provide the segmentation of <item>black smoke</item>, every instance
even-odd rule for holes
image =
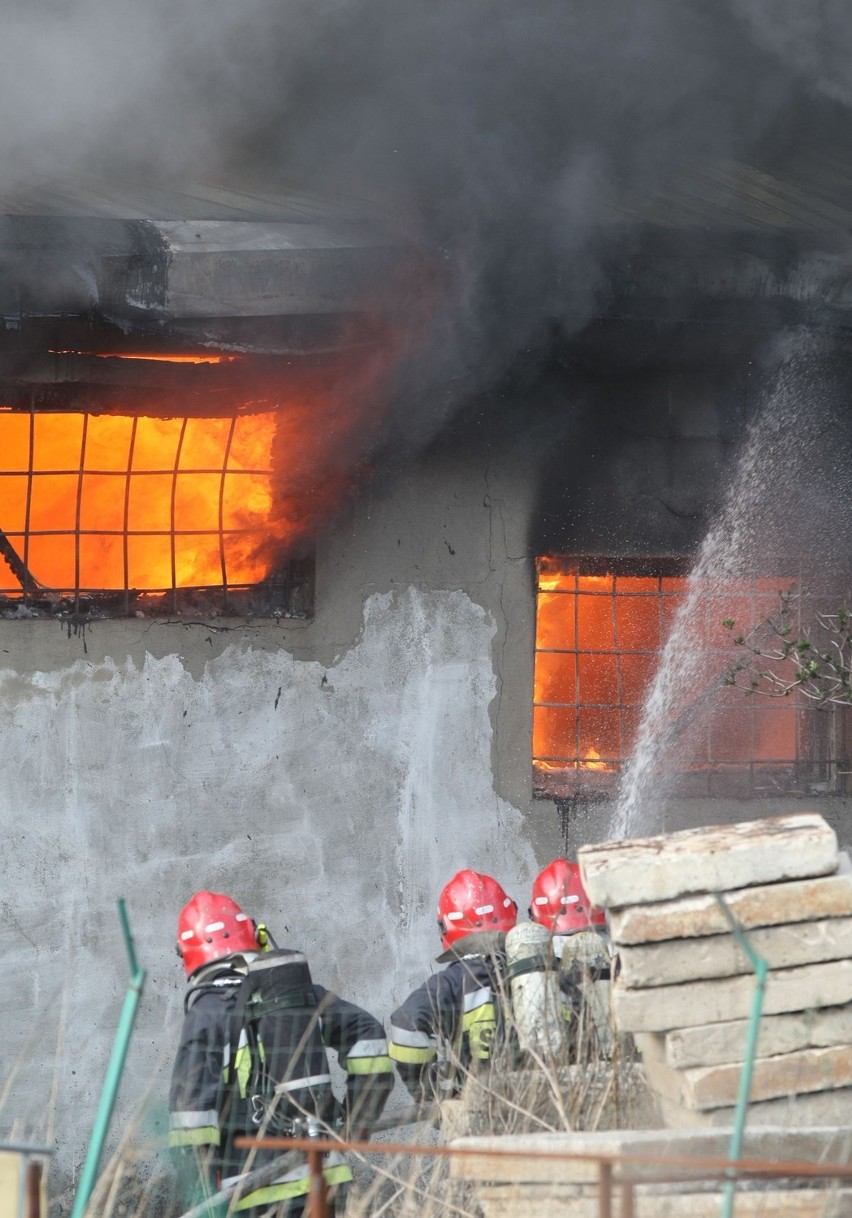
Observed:
[[[614,256],[629,258],[631,239],[643,226],[672,219],[659,197],[689,168],[733,161],[778,164],[825,130],[819,95],[847,102],[844,47],[852,40],[852,20],[841,6],[815,6],[805,20],[794,3],[754,0],[338,0],[75,0],[35,0],[3,15],[0,45],[0,191],[19,208],[60,199],[70,183],[101,181],[172,185],[197,177],[240,187],[324,192],[384,213],[427,251],[438,277],[410,287],[412,298],[441,286],[441,308],[425,311],[418,359],[408,367],[407,391],[429,403],[424,430],[459,396],[492,382],[551,325],[576,333],[603,306]]]

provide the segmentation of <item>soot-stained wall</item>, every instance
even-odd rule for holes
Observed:
[[[116,1135],[139,1115],[141,1133],[161,1128],[171,1059],[181,1017],[183,975],[173,947],[177,911],[196,888],[229,891],[286,942],[306,948],[318,980],[367,1005],[383,1018],[429,970],[436,950],[435,899],[441,886],[458,867],[473,866],[495,874],[525,909],[532,876],[565,846],[555,806],[531,799],[530,743],[534,630],[534,558],[541,541],[543,496],[582,505],[563,516],[564,546],[610,553],[623,534],[624,510],[607,517],[604,508],[644,494],[633,516],[640,537],[645,503],[671,498],[672,487],[692,490],[691,518],[702,523],[734,436],[708,387],[662,377],[644,381],[641,413],[626,384],[602,389],[549,387],[522,408],[504,404],[463,423],[416,459],[388,466],[338,520],[317,548],[316,614],[313,622],[170,624],[141,619],[93,623],[82,635],[39,620],[0,622],[0,698],[5,754],[0,807],[5,848],[0,930],[7,999],[0,1007],[8,1075],[20,1063],[3,1108],[7,1132],[58,1144],[52,1191],[61,1192],[81,1161],[128,975],[115,900],[126,897],[141,963],[150,970],[122,1089]],[[766,807],[698,801],[660,809],[660,827],[753,815]],[[608,835],[610,811],[604,804],[575,809],[567,825],[569,846]],[[588,487],[601,516],[575,490]],[[686,545],[675,524],[669,545]]]

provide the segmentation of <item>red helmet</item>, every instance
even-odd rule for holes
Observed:
[[[566,934],[606,924],[605,911],[592,906],[581,880],[579,865],[562,858],[556,858],[534,880],[529,917],[556,934]]]
[[[438,922],[444,948],[448,949],[453,943],[471,933],[486,931],[507,931],[515,925],[517,916],[517,905],[505,892],[499,883],[490,876],[466,869],[457,873],[442,890],[438,903]]]
[[[178,921],[177,950],[183,961],[188,976],[203,965],[235,953],[258,950],[255,922],[228,896],[204,890],[195,894],[181,911]]]

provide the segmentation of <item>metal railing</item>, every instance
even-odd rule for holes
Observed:
[[[296,1165],[301,1155],[306,1156],[310,1186],[307,1218],[329,1218],[328,1200],[323,1171],[323,1156],[330,1152],[421,1157],[473,1158],[494,1157],[531,1161],[582,1162],[597,1166],[598,1218],[616,1218],[614,1203],[617,1193],[620,1201],[617,1218],[636,1218],[636,1186],[711,1183],[729,1186],[732,1180],[817,1179],[827,1181],[852,1181],[852,1166],[793,1160],[778,1161],[739,1159],[734,1167],[728,1158],[670,1156],[661,1164],[659,1157],[627,1153],[611,1153],[516,1150],[506,1147],[427,1146],[408,1143],[375,1143],[366,1141],[319,1138],[237,1138],[237,1147],[288,1152],[188,1211],[182,1218],[204,1218],[215,1213],[218,1206],[237,1200],[240,1195],[271,1182],[280,1173]]]

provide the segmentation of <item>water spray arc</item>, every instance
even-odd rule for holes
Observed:
[[[850,428],[841,402],[843,383],[828,360],[798,341],[778,370],[773,389],[747,429],[719,511],[700,548],[644,704],[633,754],[622,775],[610,835],[620,839],[660,831],[656,813],[678,769],[688,769],[703,726],[724,727],[724,704],[720,695],[733,653],[727,644],[708,649],[707,631],[721,632],[725,606],[742,598],[744,585],[759,580],[772,585],[772,596],[812,577],[828,588],[839,578],[849,543],[848,528],[835,510],[827,528],[825,510],[846,492],[850,479]]]

